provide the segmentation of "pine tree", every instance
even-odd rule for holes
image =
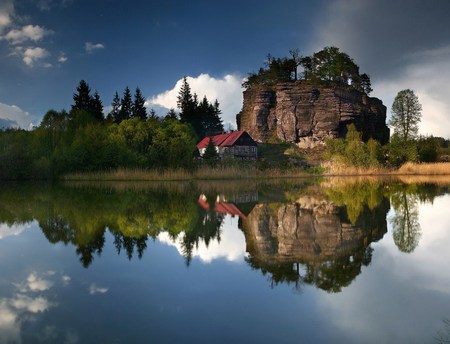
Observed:
[[[167,120],[171,119],[173,120],[177,120],[178,118],[177,114],[173,108],[171,108],[167,113],[164,119]]]
[[[190,122],[190,118],[192,117],[192,113],[195,107],[194,99],[189,85],[187,81],[187,77],[184,77],[177,99],[177,105],[180,110],[180,120],[183,122]]]
[[[92,112],[92,97],[90,94],[90,88],[86,81],[83,80],[82,79],[76,89],[77,93],[76,92],[73,96],[74,103],[72,106],[72,110],[82,110],[86,111],[90,113]]]
[[[104,120],[103,107],[103,105],[99,95],[97,91],[95,91],[94,95],[91,102],[91,112],[94,117],[95,118],[100,121]]]
[[[124,91],[124,93],[123,97],[121,101],[121,107],[119,113],[119,122],[123,121],[124,120],[130,119],[132,114],[132,106],[133,108],[132,98],[130,90],[127,85]]]
[[[119,118],[120,114],[120,107],[121,101],[119,97],[117,90],[114,95],[112,103],[111,102],[112,109],[110,112],[107,117],[108,121],[116,123],[118,123],[120,122]]]
[[[213,139],[209,138],[209,141],[207,146],[203,155],[203,159],[207,160],[208,161],[217,159],[218,155],[212,140]]]
[[[147,118],[147,114],[145,106],[145,100],[143,96],[139,87],[137,87],[135,93],[134,98],[134,102],[132,106],[132,117],[135,118],[139,118],[142,120],[146,120]]]

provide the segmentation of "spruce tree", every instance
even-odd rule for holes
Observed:
[[[123,97],[121,101],[121,107],[119,113],[119,122],[123,121],[124,120],[130,119],[132,114],[132,106],[133,108],[132,98],[130,90],[127,85],[124,91]]]
[[[102,121],[104,118],[103,109],[103,105],[99,95],[97,91],[95,91],[94,95],[91,102],[91,112],[94,117],[95,118],[100,121]]]
[[[146,120],[147,118],[147,114],[145,106],[145,100],[143,96],[139,87],[137,87],[135,93],[134,98],[134,102],[132,106],[132,117],[134,118],[138,118],[142,120]]]
[[[112,103],[111,102],[112,109],[108,115],[107,117],[108,121],[116,123],[118,123],[120,122],[119,118],[120,114],[120,109],[121,101],[117,91],[116,91],[114,95]]]
[[[74,104],[72,106],[72,110],[82,110],[86,111],[90,113],[92,112],[92,101],[93,99],[89,92],[91,91],[89,86],[85,80],[81,80],[79,84],[76,89],[77,92],[73,95]]]
[[[209,161],[217,159],[218,155],[214,145],[213,142],[212,138],[209,138],[209,141],[207,146],[203,155],[203,159]]]

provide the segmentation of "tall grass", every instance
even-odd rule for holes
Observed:
[[[336,162],[332,162],[328,161],[321,164],[325,171],[323,174],[325,176],[354,176],[369,175],[367,176],[374,175],[385,175],[389,174],[393,171],[384,167],[358,167],[341,164]]]
[[[426,163],[417,163],[407,162],[399,168],[396,172],[397,174],[401,174],[410,175],[408,174],[417,175],[450,175],[450,162]]]
[[[252,166],[243,167],[239,166],[220,166],[216,167],[208,166],[203,166],[194,170],[174,169],[161,170],[143,169],[128,169],[120,168],[116,170],[92,172],[82,172],[69,174],[63,177],[63,180],[70,181],[179,181],[202,180],[217,180],[275,178],[302,178],[311,176],[302,169],[289,169],[285,170],[279,169],[272,169],[260,170]]]

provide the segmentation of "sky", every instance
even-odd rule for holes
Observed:
[[[27,128],[38,124],[49,109],[70,109],[79,80],[86,80],[93,91],[98,90],[107,113],[116,90],[120,96],[127,85],[133,92],[138,86],[147,100],[146,105],[163,117],[170,108],[176,108],[176,98],[182,78],[186,76],[192,89],[201,99],[205,94],[211,102],[218,99],[226,127],[234,127],[236,115],[242,107],[242,80],[262,66],[268,53],[276,57],[288,56],[289,50],[298,48],[303,56],[332,45],[349,54],[360,67],[361,72],[371,76],[374,97],[380,98],[389,110],[396,95],[402,89],[413,89],[423,107],[419,133],[450,138],[450,86],[450,0],[291,0],[268,1],[260,0],[146,0],[0,0],[0,127],[9,126]]]

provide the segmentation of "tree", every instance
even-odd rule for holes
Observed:
[[[418,132],[418,125],[421,119],[421,112],[422,108],[417,97],[411,89],[406,89],[399,92],[395,98],[391,110],[391,118],[388,124],[393,127],[394,131],[399,137],[402,142],[406,142],[410,140],[414,140],[417,136]]]
[[[178,116],[176,112],[172,107],[167,113],[164,119],[167,120],[171,119],[173,120],[177,120],[178,118]]]
[[[395,212],[394,216],[390,219],[391,225],[392,223],[393,237],[394,241],[400,251],[406,253],[412,253],[418,244],[421,236],[421,229],[418,216],[417,196],[402,189],[401,191],[394,193],[391,198],[391,203]]]
[[[215,146],[214,146],[212,138],[209,138],[209,140],[204,153],[203,155],[203,159],[210,161],[217,159],[217,152]]]
[[[132,106],[132,117],[135,118],[139,118],[142,120],[146,120],[147,118],[147,114],[145,106],[145,99],[142,95],[141,91],[139,87],[137,87],[135,93],[134,98],[134,102]]]
[[[297,68],[301,63],[303,57],[300,55],[299,50],[300,49],[291,49],[293,50],[289,50],[289,52],[291,56],[294,69],[293,71],[294,73],[294,80],[297,80],[298,78]]]
[[[131,93],[129,88],[127,86],[124,91],[123,97],[121,101],[121,106],[119,114],[119,122],[123,120],[130,119],[132,114],[132,110],[133,106]]]
[[[82,79],[76,89],[77,92],[73,95],[74,104],[72,106],[72,110],[83,110],[89,112],[91,112],[92,101],[92,97],[90,94],[90,88],[86,81],[83,80]]]
[[[97,91],[95,91],[94,95],[91,101],[91,112],[94,117],[100,121],[102,121],[104,118],[103,109],[103,105],[99,95]]]
[[[108,115],[107,118],[110,122],[119,123],[120,121],[119,116],[120,118],[120,111],[121,101],[119,97],[117,90],[114,95],[113,100],[111,104],[112,109]]]
[[[195,109],[197,105],[192,94],[190,86],[187,81],[187,77],[184,77],[177,99],[177,105],[180,110],[180,120],[183,122],[191,122],[191,118]]]

